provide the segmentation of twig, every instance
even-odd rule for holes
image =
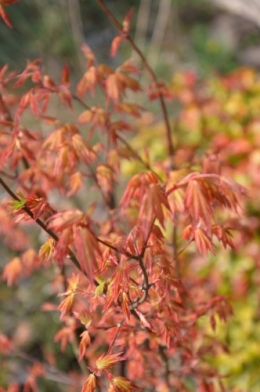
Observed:
[[[146,299],[147,298],[150,286],[149,281],[148,275],[145,267],[143,261],[142,255],[144,253],[144,249],[142,252],[142,253],[137,256],[137,259],[139,263],[139,265],[142,271],[143,277],[143,286],[142,284],[143,293],[142,297],[138,299],[138,300],[131,304],[130,309],[133,310],[135,309],[143,303]],[[132,238],[136,253],[139,254],[136,242],[132,232]]]
[[[142,163],[144,167],[150,171],[154,172],[158,177],[160,180],[161,182],[162,180],[158,174],[153,170],[149,164],[150,163],[145,162],[142,158],[132,147],[122,136],[117,133],[116,134],[117,139],[121,141],[121,143],[125,145],[128,150],[131,151],[131,152],[138,161]]]
[[[110,354],[113,348],[113,346],[116,340],[120,330],[124,322],[124,318],[122,321],[117,324],[117,329],[115,334],[113,338],[111,344],[110,342],[109,348],[107,352],[107,355]]]

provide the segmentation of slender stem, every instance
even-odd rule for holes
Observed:
[[[142,271],[143,277],[143,286],[142,288],[144,292],[143,293],[142,297],[138,299],[135,303],[132,303],[130,307],[132,311],[134,309],[135,309],[141,304],[145,301],[148,295],[149,288],[151,287],[149,283],[149,280],[147,272],[143,262],[142,254],[145,252],[143,250],[141,255],[138,255],[138,259],[139,265]],[[132,238],[136,253],[137,255],[139,252],[137,246],[136,241],[132,233]]]
[[[177,222],[178,218],[179,217],[175,216],[174,227],[173,225],[172,235],[173,253],[173,259],[175,267],[176,274],[179,279],[180,277],[180,268],[178,260],[178,256],[177,241],[177,235],[178,227]]]
[[[17,179],[17,175],[16,174],[14,175],[9,174],[2,171],[0,171],[0,175],[4,176],[9,179],[13,180]]]
[[[163,116],[166,130],[166,134],[168,153],[169,158],[170,162],[170,170],[174,170],[174,149],[173,142],[171,136],[171,129],[167,111],[164,98],[162,94],[158,88],[158,83],[157,78],[154,72],[150,66],[142,52],[129,35],[124,33],[123,27],[104,3],[104,0],[96,0],[108,17],[112,22],[120,33],[124,35],[126,40],[128,41],[134,50],[139,56],[142,62],[144,67],[147,71],[151,79],[157,88],[159,97],[160,104],[162,111]]]
[[[71,94],[72,98],[79,103],[80,103],[80,105],[84,107],[86,110],[90,110],[91,109],[90,106],[89,106],[79,97],[75,94]]]
[[[162,180],[158,174],[154,172],[154,171],[149,164],[150,163],[145,162],[142,158],[132,147],[122,136],[117,133],[116,134],[117,139],[121,141],[121,143],[125,145],[128,150],[131,151],[131,152],[137,160],[142,163],[145,168],[153,172],[157,175],[161,182]]]
[[[117,324],[117,328],[114,336],[111,343],[110,342],[109,348],[107,354],[107,355],[111,353],[112,350],[118,335],[122,326],[124,322],[124,318],[122,321]]]

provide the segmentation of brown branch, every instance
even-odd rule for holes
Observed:
[[[149,284],[149,280],[147,272],[143,262],[143,258],[142,255],[145,252],[143,251],[141,252],[143,253],[137,256],[137,259],[139,263],[139,265],[142,271],[143,277],[143,283],[142,287],[143,293],[142,297],[138,299],[133,303],[130,305],[130,309],[133,310],[135,309],[143,303],[146,299],[148,295],[149,289],[152,286]],[[138,254],[139,253],[135,239],[132,233],[132,238],[136,253]]]
[[[113,338],[111,344],[110,342],[109,348],[106,355],[110,354],[112,350],[118,335],[121,328],[125,320],[123,319],[122,321],[117,324],[117,329],[115,334]]]
[[[125,34],[123,27],[104,3],[104,0],[96,0],[105,13],[115,26],[120,33],[124,34],[125,38],[130,44],[135,52],[137,53],[141,60],[145,69],[146,69],[156,87],[158,87],[158,83],[157,78],[154,72],[150,66],[142,52],[132,39],[129,34]],[[168,153],[169,158],[170,162],[170,170],[174,170],[174,149],[173,142],[171,136],[171,129],[167,111],[164,98],[158,88],[159,99],[166,129],[166,134]]]
[[[162,182],[162,178],[153,170],[149,164],[150,163],[145,162],[142,158],[132,147],[122,136],[117,133],[116,134],[117,139],[121,141],[121,143],[125,145],[125,146],[134,156],[138,161],[142,163],[144,167],[150,171],[155,173]]]

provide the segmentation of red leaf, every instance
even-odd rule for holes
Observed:
[[[133,16],[134,10],[134,9],[132,6],[131,8],[125,17],[123,21],[123,32],[126,34],[128,34],[130,29],[130,22]]]
[[[85,382],[82,387],[81,392],[94,392],[96,388],[97,384],[96,377],[94,373],[90,374]]]
[[[16,257],[11,260],[8,263],[4,268],[2,276],[2,278],[6,280],[7,281],[7,285],[10,286],[14,284],[22,274],[23,270],[23,265],[22,267],[21,259],[18,257]]]
[[[128,294],[125,292],[123,292],[121,297],[122,303],[122,309],[125,316],[128,321],[130,320],[130,316],[131,316],[129,307],[130,303],[130,300]]]
[[[111,46],[110,55],[113,57],[115,57],[117,53],[120,43],[125,39],[125,36],[121,35],[122,36],[116,36],[113,40]]]
[[[73,231],[74,241],[75,246],[79,262],[82,268],[86,273],[90,281],[93,283],[94,277],[94,271],[97,267],[96,255],[100,253],[99,246],[97,241],[94,235],[85,227],[75,227]]]
[[[110,368],[116,363],[124,360],[124,357],[120,356],[122,355],[122,352],[120,352],[120,353],[104,355],[104,354],[99,357],[96,362],[97,369],[100,370],[106,370]]]
[[[11,28],[13,27],[7,15],[7,14],[1,4],[0,6],[0,15],[4,21],[7,26]]]
[[[82,219],[83,219],[85,214],[82,211],[74,209],[76,210],[71,210],[61,211],[57,213],[48,219],[48,227],[58,232],[63,232],[65,228],[70,228],[74,225],[75,225],[79,224]]]
[[[62,84],[64,85],[68,85],[69,83],[69,79],[70,75],[69,68],[67,64],[65,64],[62,70],[61,81]]]
[[[117,103],[119,102],[120,94],[120,93],[122,90],[122,89],[118,81],[117,75],[116,74],[113,74],[109,75],[106,81],[106,91],[108,98]]]
[[[212,214],[212,208],[209,203],[209,202],[203,193],[203,190],[200,185],[199,181],[193,180],[189,180],[186,192],[185,205],[189,211],[191,216],[197,223],[199,220],[199,218],[203,219],[208,228],[210,225],[210,217]]]
[[[11,351],[13,344],[4,334],[0,333],[0,353],[7,354]]]
[[[90,344],[91,340],[88,331],[85,331],[80,335],[81,339],[79,346],[79,360],[82,360],[85,354],[87,348]]]
[[[210,237],[206,234],[205,230],[198,228],[194,231],[194,238],[197,246],[200,253],[208,254],[208,251],[211,251],[214,255],[215,253],[212,241]]]
[[[144,326],[154,332],[154,330],[151,325],[147,320],[143,314],[136,309],[135,310],[135,311],[138,315],[140,319],[140,320]]]
[[[114,376],[110,382],[110,385],[113,389],[111,391],[122,392],[130,392],[134,390],[141,390],[143,389],[138,387],[129,380],[124,377],[120,376],[116,376],[115,378]],[[108,390],[110,391],[110,389]]]

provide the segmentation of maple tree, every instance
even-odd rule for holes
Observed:
[[[141,69],[129,59],[114,70],[106,64],[99,64],[89,46],[83,45],[82,50],[86,63],[86,71],[79,81],[75,92],[71,90],[69,68],[65,65],[58,83],[46,74],[39,60],[29,61],[23,72],[9,72],[7,65],[1,69],[0,122],[1,126],[0,141],[0,184],[7,194],[0,204],[1,232],[5,245],[13,252],[1,275],[8,285],[18,284],[22,278],[30,276],[38,270],[52,270],[52,291],[61,300],[42,303],[42,311],[60,313],[60,329],[53,338],[64,353],[68,345],[76,345],[76,355],[81,372],[69,372],[69,390],[82,392],[151,390],[158,391],[203,391],[226,390],[221,375],[207,358],[225,349],[219,340],[208,332],[207,317],[214,331],[219,319],[225,321],[233,314],[227,295],[219,295],[213,271],[201,277],[197,272],[200,264],[221,247],[235,249],[238,245],[233,238],[233,230],[246,231],[240,222],[247,190],[235,181],[229,160],[231,155],[230,138],[218,130],[218,120],[242,114],[243,105],[236,95],[225,113],[219,101],[197,91],[197,78],[191,73],[178,74],[170,84],[159,81],[130,34],[131,10],[120,24],[102,0],[96,0],[119,32],[111,44],[111,55],[115,56],[122,41],[127,41],[140,59],[143,69],[151,77],[148,86],[141,85],[138,78]],[[49,361],[59,368],[59,362],[45,358],[44,362],[35,360],[27,372],[23,385],[24,391],[37,391],[37,380],[46,376]],[[223,86],[248,89],[254,83],[252,73],[245,71],[239,76],[222,79]],[[158,103],[162,119],[160,123],[142,106],[136,103],[138,94]],[[0,332],[0,350],[5,357],[17,352],[12,337]],[[164,152],[159,156],[143,141],[137,149],[133,143],[146,131]],[[58,101],[70,114],[69,122],[53,114],[52,103]],[[166,101],[172,104],[177,101],[181,108],[175,123],[168,112]],[[5,8],[15,0],[0,2],[1,17],[11,27]],[[206,142],[188,141],[198,128]],[[242,135],[239,141],[244,154],[253,152]],[[37,248],[34,242],[36,227],[45,234]],[[18,386],[11,382],[3,391],[18,390]],[[131,174],[127,177],[125,168],[130,164]],[[154,127],[159,129],[159,135],[151,131]],[[88,105],[88,97],[96,103]],[[245,119],[250,115],[244,107]],[[27,118],[34,119],[33,126]]]

